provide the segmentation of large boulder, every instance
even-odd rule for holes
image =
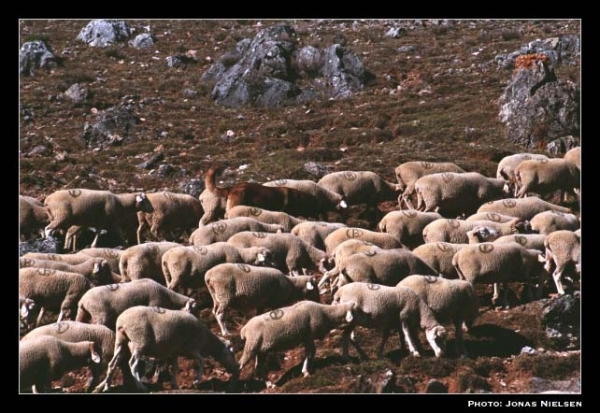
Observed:
[[[562,36],[536,40],[524,45],[518,50],[509,54],[500,54],[494,57],[500,67],[511,70],[515,68],[516,59],[520,56],[530,54],[543,54],[548,58],[551,64],[555,66],[560,64],[573,65],[579,64],[580,50],[580,41],[579,36],[573,35],[564,35]]]
[[[129,26],[124,21],[96,19],[98,20],[93,20],[80,31],[76,39],[80,40],[93,47],[104,47],[123,42],[127,40],[132,35]]]
[[[203,73],[202,80],[213,87],[211,97],[216,103],[229,107],[248,105],[275,107],[309,101],[321,97],[345,98],[363,87],[368,75],[358,58],[340,45],[333,45],[323,51],[309,46],[299,49],[295,31],[286,23],[279,23],[260,31],[252,40],[244,39],[237,43],[235,50],[226,52]],[[301,88],[295,82],[304,76],[309,78],[320,77],[311,85]]]
[[[528,148],[542,148],[546,142],[561,137],[569,135],[580,136],[580,88],[572,82],[559,81],[555,74],[549,58],[542,54],[521,55],[516,60],[515,72],[499,101],[500,105],[499,119],[504,124],[507,137],[510,141]]]
[[[55,254],[61,252],[62,244],[58,239],[50,236],[49,237],[43,238],[34,239],[22,242],[19,243],[19,256],[22,256],[30,252],[51,253]]]
[[[559,297],[549,302],[544,308],[542,312],[542,325],[545,330],[547,340],[552,348],[558,350],[575,350],[580,348],[580,326],[581,318],[580,297],[568,294]]]
[[[21,47],[19,57],[19,71],[20,75],[33,76],[36,68],[49,69],[57,66],[57,60],[55,56],[48,47],[44,41],[38,40],[36,41],[25,42]]]
[[[123,140],[128,138],[133,127],[141,122],[140,118],[131,109],[124,107],[111,107],[98,114],[97,121],[93,124],[85,123],[81,139],[85,146],[91,149],[95,148],[101,145],[109,145],[119,143]]]

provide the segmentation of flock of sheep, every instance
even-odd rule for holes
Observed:
[[[199,198],[170,192],[121,194],[80,188],[59,190],[47,196],[43,203],[32,197],[20,196],[20,239],[61,234],[69,251],[61,254],[27,253],[20,258],[19,292],[20,324],[25,333],[20,342],[20,391],[42,392],[68,371],[90,367],[89,392],[109,391],[117,368],[121,369],[124,385],[146,390],[141,377],[144,356],[172,364],[172,388],[177,388],[178,356],[197,358],[196,381],[201,382],[205,357],[212,358],[227,370],[232,392],[243,368],[254,360],[254,375],[266,380],[266,354],[304,346],[303,375],[311,374],[316,351],[315,342],[336,329],[342,332],[342,355],[347,359],[351,343],[361,358],[369,358],[353,334],[356,327],[375,329],[382,335],[377,355],[382,358],[389,334],[397,330],[401,344],[415,357],[424,352],[418,336],[421,330],[437,358],[446,354],[447,324],[453,325],[457,355],[466,355],[463,337],[479,314],[480,301],[475,284],[494,284],[493,303],[500,302],[500,286],[507,294],[509,282],[523,282],[540,299],[546,281],[560,295],[580,284],[580,218],[565,207],[568,197],[580,197],[580,148],[571,149],[562,159],[524,153],[509,156],[500,161],[496,178],[465,171],[453,163],[407,162],[395,168],[397,183],[388,182],[370,171],[341,171],[324,176],[319,182],[284,179],[264,184],[274,190],[286,188],[280,210],[264,209],[279,194],[250,186],[228,192],[215,186],[215,167],[206,174],[206,189]],[[398,200],[398,209],[385,215],[372,230],[326,221],[327,213],[363,203],[375,209],[381,201]],[[221,337],[213,333],[198,316],[201,304],[191,296],[208,291]],[[248,321],[238,332],[228,330],[228,310],[237,309]],[[121,238],[126,248],[97,248],[98,239],[109,232]],[[90,248],[77,249],[78,235],[92,227],[96,235]],[[228,338],[236,334],[245,343],[239,362]],[[297,198],[294,190],[315,201],[309,208],[287,202]],[[189,235],[187,246],[176,242],[185,230]],[[132,228],[136,245],[127,244],[127,230]],[[146,228],[158,241],[143,240]],[[284,210],[311,211],[295,217]],[[557,204],[542,200],[553,195],[559,197]]]

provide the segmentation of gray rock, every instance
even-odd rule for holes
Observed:
[[[124,21],[108,20],[96,19],[98,20],[93,20],[81,30],[76,39],[80,40],[93,47],[105,47],[125,41],[130,37],[131,33],[129,27]]]
[[[550,63],[555,66],[562,64],[573,65],[579,64],[580,52],[580,40],[579,36],[573,35],[563,35],[563,36],[544,39],[538,39],[522,46],[519,50],[508,54],[498,54],[494,59],[500,67],[509,70],[514,70],[516,59],[521,55],[538,53],[546,55],[549,59]]]
[[[580,136],[580,92],[579,87],[571,82],[558,81],[551,66],[540,60],[532,60],[530,67],[518,68],[499,100],[500,106],[499,119],[505,126],[506,135],[510,141],[528,148],[536,148],[542,141],[546,141],[567,135]]]
[[[50,69],[57,66],[57,59],[48,47],[44,41],[38,40],[24,43],[21,47],[19,55],[19,73],[28,76],[33,76],[36,69],[42,68],[43,69]]]
[[[174,174],[176,170],[176,169],[173,165],[169,164],[162,164],[158,167],[157,174],[159,176],[164,177],[168,177]]]
[[[526,346],[521,349],[520,354],[529,354],[531,355],[536,354],[536,350],[533,348],[529,346]]]
[[[308,46],[301,48],[296,57],[296,63],[300,71],[305,73],[311,76],[315,75],[319,73],[323,65],[322,55],[320,50],[312,46]]]
[[[27,156],[30,157],[40,154],[44,153],[48,149],[47,146],[43,145],[36,145],[32,150],[27,153]]]
[[[172,68],[183,68],[187,67],[188,64],[194,64],[198,62],[195,59],[185,55],[178,55],[176,56],[169,56],[165,58],[166,61],[168,66]]]
[[[581,378],[576,378],[569,380],[549,380],[538,377],[532,377],[529,381],[529,393],[548,393],[552,392],[565,393],[581,393]]]
[[[546,144],[546,151],[550,154],[556,156],[560,156],[565,154],[569,150],[575,147],[580,146],[580,139],[571,135],[559,138],[558,138],[551,141]]]
[[[186,88],[188,89],[184,89],[182,92],[183,97],[189,99],[193,99],[197,97],[198,96],[198,92],[192,89]]]
[[[579,296],[575,296],[568,294],[556,298],[545,305],[542,312],[542,326],[545,330],[546,336],[552,348],[558,350],[567,350],[578,349],[580,346],[580,317],[581,311],[580,304],[581,304]]]
[[[156,39],[152,34],[148,33],[144,33],[137,35],[131,42],[131,43],[135,49],[142,49],[151,47],[155,44],[156,40]]]
[[[191,179],[191,180],[182,184],[179,188],[181,192],[189,194],[196,198],[203,192],[205,188],[204,181],[197,179]]]
[[[45,238],[35,239],[19,243],[19,256],[22,256],[27,253],[32,252],[51,253],[55,253],[55,254],[60,252],[60,243],[58,239],[50,236]]]
[[[400,38],[401,37],[406,35],[407,34],[406,29],[405,29],[401,27],[393,27],[388,30],[384,35],[384,37]]]
[[[138,168],[143,169],[151,169],[159,162],[164,159],[164,153],[160,152],[156,152],[158,153],[153,154],[150,158],[143,162],[137,165]]]
[[[94,148],[100,145],[109,145],[119,143],[124,139],[128,138],[133,127],[141,122],[139,117],[131,109],[123,107],[112,107],[107,109],[99,114],[96,122],[92,125],[86,123],[81,138],[82,142],[89,148]]]
[[[88,99],[91,95],[89,88],[87,86],[80,84],[76,83],[72,85],[64,92],[65,96],[75,103],[81,103]]]
[[[333,168],[330,166],[314,163],[316,162],[309,162],[304,164],[303,169],[307,172],[312,175],[316,178],[320,178],[329,173],[333,171]]]
[[[427,385],[425,392],[428,393],[448,393],[448,387],[443,383],[434,379],[430,379]]]
[[[367,74],[357,56],[338,44],[335,44],[325,49],[324,54],[324,59],[323,74],[328,80],[330,87],[330,96],[334,98],[345,98],[351,96],[353,93],[362,89],[365,79],[366,81]]]
[[[397,51],[400,53],[407,53],[414,52],[416,49],[414,45],[406,45],[398,48]]]

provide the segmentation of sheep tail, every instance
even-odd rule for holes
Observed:
[[[205,176],[205,186],[210,192],[219,197],[227,197],[229,192],[227,188],[221,188],[216,186],[215,179],[216,174],[224,169],[224,167],[219,165],[213,165],[207,172]]]

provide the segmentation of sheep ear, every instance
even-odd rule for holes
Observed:
[[[313,284],[309,281],[310,282],[307,282],[306,286],[307,290],[311,291],[311,290],[315,289],[314,288]]]
[[[98,262],[94,264],[93,272],[96,273],[100,272],[100,262],[99,264]]]
[[[547,261],[543,254],[539,254],[538,257],[538,261],[542,263],[545,263]]]
[[[21,308],[20,314],[22,318],[26,318],[29,314],[29,310],[30,310],[27,304],[26,303],[22,305]]]
[[[346,209],[348,205],[347,204],[345,200],[341,200],[343,201],[340,201],[339,206],[342,208]]]
[[[190,300],[186,303],[185,310],[186,311],[191,312],[192,310],[196,308],[196,302],[194,300]]]
[[[346,314],[345,320],[349,323],[353,321],[354,317],[353,314],[352,309],[351,309],[347,311]]]
[[[260,253],[258,253],[257,256],[258,262],[265,262],[266,258],[265,258],[264,254]]]

